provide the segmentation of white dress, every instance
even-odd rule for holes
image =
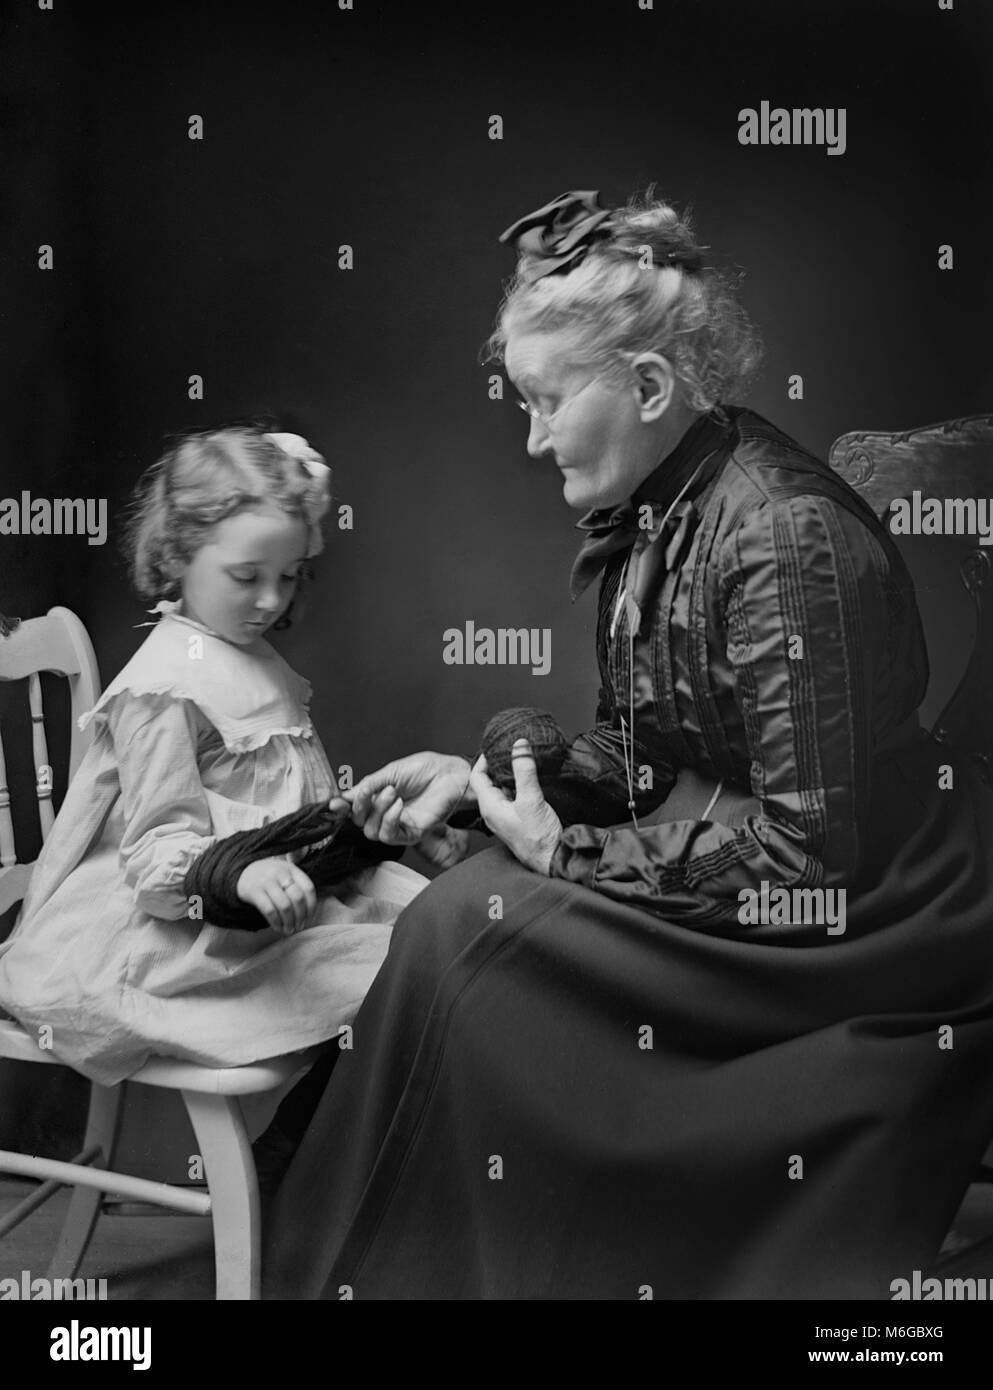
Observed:
[[[190,618],[167,612],[81,724],[94,720],[95,739],[73,780],[35,870],[18,925],[0,949],[0,1003],[61,1060],[105,1085],[132,1075],[154,1053],[222,1067],[238,1065],[306,1047],[334,1036],[355,1014],[386,954],[393,921],[428,881],[400,864],[388,863],[360,872],[320,898],[314,924],[293,936],[225,929],[192,918],[182,882],[191,863],[218,838],[257,827],[335,793],[334,776],[308,713],[310,687],[263,638],[239,648]]]

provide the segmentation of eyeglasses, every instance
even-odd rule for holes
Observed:
[[[603,374],[597,374],[584,384],[555,411],[547,415],[525,400],[519,399],[516,403],[530,418],[538,420],[546,430],[550,430],[555,419],[584,392],[591,386],[602,378]]]

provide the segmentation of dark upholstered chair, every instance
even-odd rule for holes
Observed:
[[[993,415],[977,415],[900,433],[854,432],[841,435],[830,448],[829,464],[866,500],[879,518],[892,521],[891,503],[898,499],[911,499],[915,491],[924,498],[981,500],[993,508]],[[975,762],[988,783],[993,784],[993,546],[983,546],[975,535],[946,536],[942,548],[957,554],[961,581],[970,601],[976,627],[967,666],[952,695],[932,726],[935,736]],[[969,620],[963,605],[962,620]],[[931,648],[934,633],[927,633]]]
[[[866,500],[878,517],[892,524],[891,502],[920,494],[921,505],[928,498],[984,501],[993,510],[993,415],[977,415],[901,432],[849,432],[838,438],[830,449],[829,464]],[[961,618],[949,612],[928,624],[925,602],[921,603],[934,677],[936,651],[943,641],[940,623],[973,627],[964,662],[964,671],[932,723],[932,733],[960,756],[971,760],[988,783],[993,787],[993,546],[982,544],[975,533],[923,539],[945,563],[954,563],[968,599],[962,599]],[[939,1262],[938,1272],[970,1274],[993,1263],[993,1234],[970,1247],[957,1249]],[[993,1168],[987,1160],[976,1174],[976,1183],[993,1183]],[[914,572],[919,601],[928,597],[929,579]],[[990,1133],[993,1138],[993,1097],[989,1097]],[[915,536],[910,546],[920,555],[922,540]]]

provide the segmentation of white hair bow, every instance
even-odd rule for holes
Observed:
[[[300,435],[286,432],[264,433],[263,438],[273,443],[286,454],[300,462],[310,475],[316,479],[326,479],[330,473],[330,469],[320,454]]]
[[[263,438],[297,461],[319,485],[319,499],[309,510],[309,534],[307,559],[315,557],[324,548],[319,522],[329,509],[331,498],[331,470],[322,457],[301,435],[285,432],[264,433]]]

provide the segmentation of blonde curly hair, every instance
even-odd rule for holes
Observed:
[[[305,522],[309,528],[308,559],[319,554],[324,545],[319,523],[331,504],[329,471],[317,477],[260,426],[238,426],[182,435],[139,480],[127,520],[125,546],[134,585],[140,597],[151,599],[173,598],[179,593],[181,572],[218,523],[242,511],[270,504]]]

